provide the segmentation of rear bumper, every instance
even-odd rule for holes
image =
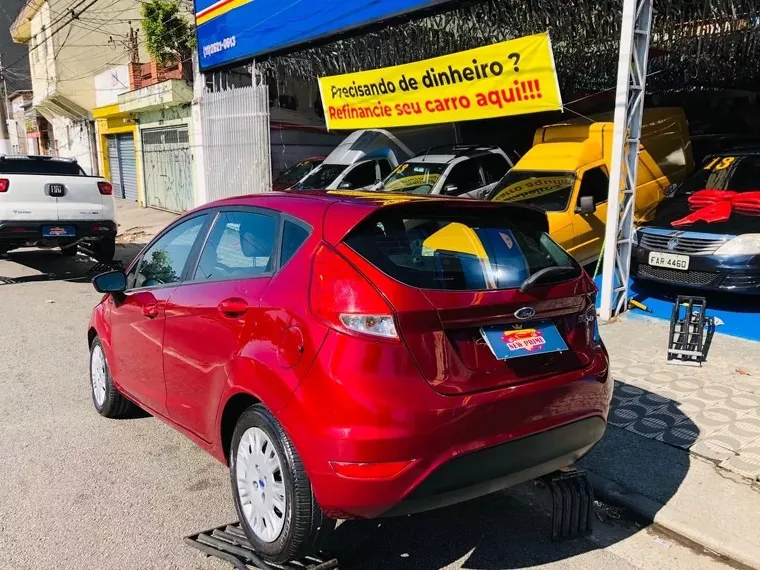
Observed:
[[[607,353],[600,348],[589,367],[530,382],[477,393],[451,396],[439,394],[423,379],[403,346],[384,345],[382,358],[373,358],[372,344],[330,333],[309,373],[279,418],[302,457],[320,507],[335,518],[370,518],[419,512],[475,498],[569,466],[589,451],[604,433],[612,392]],[[392,463],[412,460],[412,464],[394,477],[379,479],[349,477],[336,473],[331,463]]]
[[[58,220],[37,220],[33,221],[21,220],[0,220],[0,242],[21,243],[44,241],[76,241],[81,239],[104,238],[114,238],[117,234],[117,224],[111,220],[89,220],[85,221],[79,220],[74,221]],[[73,227],[76,234],[72,237],[43,237],[43,228],[48,226],[57,227]]]
[[[455,458],[437,468],[417,487],[398,504],[382,516],[393,516],[410,514],[450,505],[485,495],[545,475],[572,465],[586,454],[602,437],[606,429],[606,422],[600,417],[592,417],[549,430]]]
[[[637,279],[702,290],[755,294],[760,294],[760,255],[731,256],[719,255],[689,255],[689,267],[687,271],[649,266],[649,254],[652,250],[634,245],[631,262],[631,275]]]

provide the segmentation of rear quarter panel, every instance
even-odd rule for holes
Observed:
[[[318,322],[311,316],[309,308],[309,285],[311,278],[311,256],[321,240],[321,233],[315,229],[304,244],[280,271],[275,275],[262,298],[255,329],[245,341],[236,359],[232,362],[217,414],[217,435],[221,434],[221,421],[227,402],[236,395],[242,393],[251,395],[261,402],[282,422],[282,412],[305,377],[321,347],[327,334],[327,327]],[[289,432],[288,425],[282,425]]]

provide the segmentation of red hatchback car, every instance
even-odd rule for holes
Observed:
[[[182,216],[157,236],[125,272],[110,272],[94,278],[95,288],[106,294],[94,310],[89,327],[92,398],[100,415],[119,418],[135,404],[180,430],[230,468],[233,495],[243,529],[262,556],[278,563],[307,553],[338,518],[369,518],[418,512],[474,498],[573,465],[603,436],[612,393],[607,353],[598,336],[594,306],[595,285],[577,263],[548,236],[545,214],[525,207],[483,202],[336,191],[248,196],[213,203]]]

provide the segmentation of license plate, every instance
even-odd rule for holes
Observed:
[[[44,226],[42,230],[43,237],[74,237],[76,234],[75,228],[71,226]]]
[[[659,267],[663,267],[685,271],[689,269],[690,260],[689,256],[660,252],[649,252],[649,265]]]
[[[527,323],[517,323],[485,327],[481,328],[482,336],[496,358],[500,360],[564,351],[568,350],[565,342],[553,322],[549,320],[544,320]]]
[[[65,187],[61,184],[50,184],[48,188],[49,194],[52,197],[61,197],[65,195]]]

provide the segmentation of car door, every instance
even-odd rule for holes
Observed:
[[[163,368],[162,346],[165,326],[165,309],[167,301],[183,278],[187,263],[205,231],[207,214],[199,214],[169,227],[153,241],[130,270],[127,277],[127,290],[121,300],[113,304],[110,315],[114,353],[113,375],[118,384],[127,394],[152,411],[166,415],[166,395]]]
[[[573,218],[573,228],[574,236],[573,248],[570,252],[580,263],[585,264],[598,259],[604,241],[607,212],[607,205],[609,186],[609,178],[605,166],[594,166],[580,173],[580,179],[576,184],[580,186],[577,194],[571,202],[571,207],[575,208],[576,213]],[[595,212],[586,214],[579,213],[580,199],[585,196],[590,196],[594,198]]]
[[[233,361],[245,340],[256,334],[260,324],[260,300],[270,281],[277,263],[275,246],[278,240],[280,219],[278,214],[269,210],[245,207],[219,210],[194,268],[186,281],[172,293],[167,306],[163,350],[168,412],[171,420],[206,441],[211,441],[217,407]]]
[[[506,157],[499,153],[494,152],[486,154],[477,158],[481,168],[484,181],[484,186],[475,191],[474,197],[478,199],[484,200],[512,166]]]

